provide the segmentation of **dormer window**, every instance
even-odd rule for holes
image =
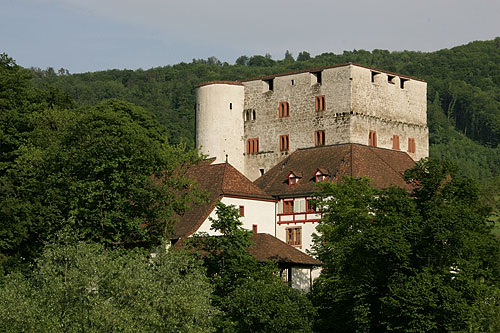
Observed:
[[[288,185],[291,186],[295,186],[299,181],[301,177],[302,179],[302,175],[298,173],[291,171],[288,176]]]
[[[328,179],[328,173],[324,170],[320,169],[317,169],[316,173],[315,171],[315,182],[320,183],[318,182],[322,182]]]

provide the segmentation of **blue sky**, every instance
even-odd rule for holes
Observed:
[[[190,61],[194,58],[206,58],[213,56],[232,64],[240,55],[271,54],[274,59],[282,59],[286,50],[290,50],[295,57],[303,49],[315,55],[325,52],[340,53],[344,50],[362,49],[371,50],[375,49],[432,51],[464,44],[474,40],[487,40],[500,36],[500,0],[353,0],[349,1],[325,0],[255,0],[251,1],[225,0],[0,0],[0,52],[5,52],[23,66],[66,68],[72,73],[118,68],[143,69]]]

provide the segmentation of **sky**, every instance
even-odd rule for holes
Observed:
[[[74,73],[112,69],[145,69],[212,57],[233,64],[240,55],[271,54],[274,60],[283,59],[287,49],[296,57],[300,51],[307,51],[313,56],[326,52],[341,53],[345,50],[373,49],[431,51],[457,46],[476,40],[489,40],[500,36],[500,0],[494,0],[321,0],[177,0],[0,0],[0,53],[6,53],[22,66],[58,69],[62,67]]]

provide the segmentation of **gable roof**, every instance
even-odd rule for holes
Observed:
[[[255,181],[256,185],[271,195],[276,196],[309,195],[318,190],[315,184],[315,174],[318,169],[323,170],[329,175],[329,180],[341,181],[343,176],[361,177],[366,176],[372,180],[371,184],[376,187],[383,188],[393,185],[404,188],[411,188],[403,179],[403,174],[406,169],[413,167],[415,163],[411,157],[405,152],[357,144],[340,144],[334,145],[301,149],[295,151]],[[288,186],[288,175],[291,170],[303,173],[303,178],[295,186]]]
[[[253,243],[247,251],[261,262],[270,261],[274,261],[281,266],[321,266],[322,262],[316,259],[311,256],[306,254],[301,251],[271,235],[264,233],[254,233],[250,239]]]
[[[199,203],[195,204],[182,216],[175,223],[173,228],[174,234],[174,238],[186,237],[197,231],[202,224],[208,217],[215,207],[216,203],[224,196],[235,196],[257,200],[261,199],[266,200],[274,200],[271,196],[267,194],[232,166],[228,163],[212,164],[213,159],[203,161],[189,168],[186,173],[185,176],[196,181],[200,189],[205,190],[208,196],[207,201],[203,203]]]
[[[288,244],[269,234],[265,233],[252,233],[250,240],[252,244],[246,250],[260,262],[272,261],[277,263],[281,267],[301,266],[306,267],[321,266],[322,262]],[[179,248],[183,248],[187,244],[185,240],[181,239],[174,244],[174,247]],[[195,250],[202,256],[208,255],[207,251],[199,248]],[[223,236],[207,236],[210,237],[225,237]]]

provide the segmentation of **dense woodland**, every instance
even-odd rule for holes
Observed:
[[[69,75],[66,69],[32,69],[36,86],[54,86],[67,93],[79,105],[94,105],[108,98],[116,98],[139,105],[151,112],[168,128],[170,142],[175,143],[183,140],[192,145],[194,141],[194,111],[195,103],[194,88],[203,81],[244,79],[264,75],[351,62],[421,78],[428,82],[428,122],[430,130],[430,156],[436,158],[443,158],[460,164],[462,173],[477,179],[484,179],[500,175],[500,81],[500,37],[490,41],[478,41],[465,45],[430,53],[407,51],[390,52],[385,50],[375,50],[371,52],[363,50],[346,51],[342,54],[324,53],[312,58],[306,50],[295,57],[287,51],[283,60],[273,60],[269,55],[240,56],[234,65],[220,62],[217,58],[193,59],[191,63],[184,63],[145,70],[112,70],[90,73]]]
[[[115,70],[73,75],[62,69],[23,69],[5,54],[0,54],[0,331],[78,332],[83,331],[241,332],[420,331],[500,331],[500,245],[491,230],[498,215],[500,184],[500,38],[432,53],[381,51],[351,51],[341,55],[323,54],[313,58],[303,51],[295,59],[288,51],[283,60],[276,61],[267,56],[239,57],[233,66],[212,58],[142,71]],[[211,229],[222,231],[226,237],[195,237],[181,248],[165,250],[174,220],[191,206],[207,199],[193,181],[184,177],[184,170],[201,158],[193,147],[194,119],[194,87],[206,80],[231,80],[351,61],[422,78],[429,82],[428,107],[432,160],[423,160],[405,174],[406,181],[414,185],[412,193],[396,188],[375,190],[366,179],[346,179],[341,183],[322,183],[318,190],[318,205],[324,212],[312,254],[325,264],[309,295],[283,284],[274,263],[259,263],[247,251],[252,233],[242,228],[237,209],[219,204]]]

